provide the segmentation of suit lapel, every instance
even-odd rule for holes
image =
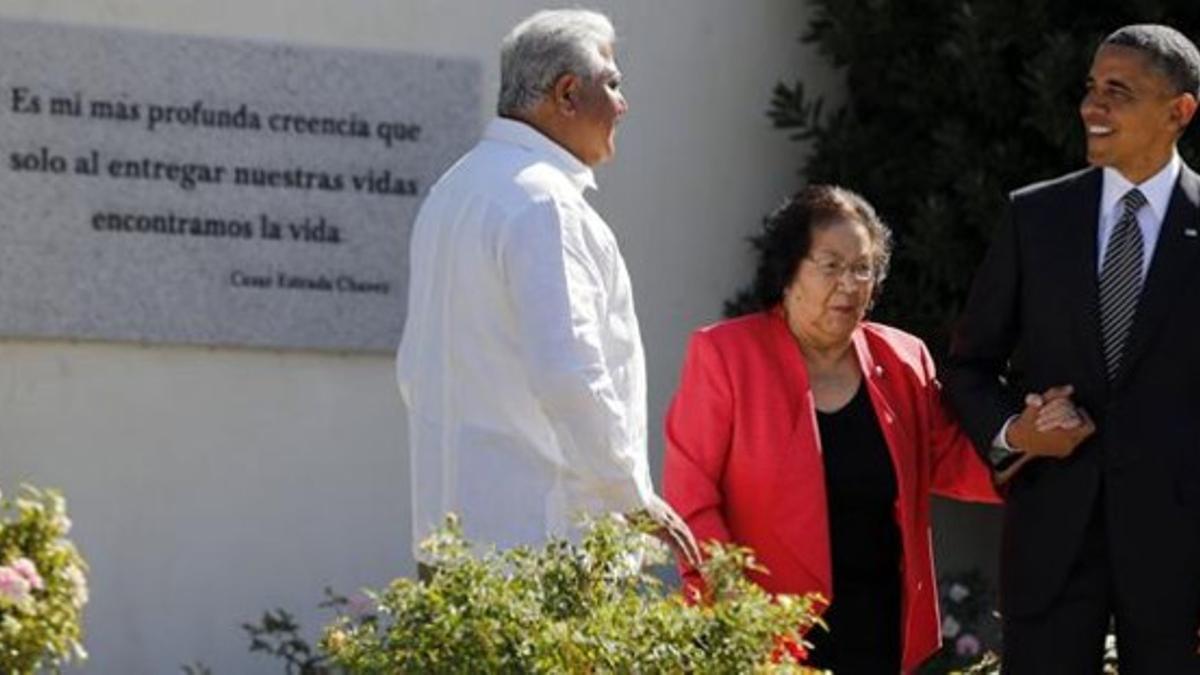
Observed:
[[[1200,210],[1200,178],[1188,167],[1184,165],[1168,206],[1139,303],[1116,384],[1120,385],[1149,347],[1156,331],[1168,313],[1172,303],[1178,295],[1186,275],[1195,269],[1197,254],[1200,250]]]
[[[1088,362],[1085,372],[1094,379],[1088,388],[1092,391],[1106,391],[1107,383],[1099,325],[1098,257],[1099,253],[1098,234],[1099,213],[1102,185],[1102,170],[1096,169],[1085,174],[1079,185],[1080,191],[1079,202],[1084,208],[1065,208],[1065,216],[1069,221],[1063,230],[1061,254],[1065,270],[1079,270],[1070,274],[1068,283],[1076,285],[1066,297],[1082,298],[1081,302],[1063,310],[1072,314],[1078,344]]]

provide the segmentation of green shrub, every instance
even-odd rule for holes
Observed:
[[[70,527],[63,498],[56,491],[42,491],[30,486],[24,486],[15,501],[0,496],[0,673],[22,675],[57,667],[74,659],[87,658],[80,641],[82,610],[88,599],[88,591],[85,578],[86,564],[74,546],[66,537]]]
[[[643,561],[663,563],[666,549],[637,530],[609,518],[593,523],[579,546],[556,540],[537,551],[526,548],[475,555],[452,517],[443,529],[424,544],[434,570],[429,580],[396,579],[386,590],[371,596],[376,606],[356,616],[344,615],[326,628],[321,645],[335,663],[353,673],[702,673],[803,672],[784,645],[785,640],[801,641],[799,632],[819,622],[813,611],[816,597],[771,597],[747,579],[744,572],[755,564],[748,550],[712,547],[704,572],[709,582],[709,602],[690,604],[644,570]]]
[[[1082,126],[1077,111],[1092,53],[1104,35],[1128,23],[1154,22],[1170,24],[1195,39],[1200,36],[1200,3],[1193,0],[1098,1],[1086,5],[1058,0],[810,0],[814,16],[802,39],[815,44],[819,54],[845,75],[845,103],[833,110],[798,82],[778,85],[768,114],[778,128],[789,130],[793,139],[813,142],[801,173],[808,183],[838,183],[863,194],[897,233],[892,273],[873,316],[919,334],[940,354],[992,232],[1002,215],[1007,191],[1085,166]],[[1200,159],[1195,123],[1180,145],[1184,159]],[[736,315],[748,306],[744,291],[725,305],[727,314]]]

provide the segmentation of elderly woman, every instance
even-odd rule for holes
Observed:
[[[757,584],[774,593],[820,592],[831,603],[824,617],[831,631],[810,633],[813,664],[842,673],[894,673],[915,668],[940,646],[936,583],[930,548],[930,493],[975,501],[997,502],[991,475],[945,407],[931,357],[920,339],[896,329],[862,320],[887,273],[891,233],[864,198],[844,188],[815,185],[797,194],[769,218],[756,246],[760,255],[753,293],[761,311],[698,330],[690,340],[679,387],[666,418],[665,496],[702,541],[732,542],[752,548],[770,574],[752,574]],[[695,588],[703,583],[694,569],[684,566],[685,581]]]

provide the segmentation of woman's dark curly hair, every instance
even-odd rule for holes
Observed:
[[[796,193],[765,219],[763,231],[749,239],[757,255],[756,271],[752,287],[726,305],[726,315],[731,316],[770,309],[781,302],[785,289],[794,277],[798,265],[809,253],[814,230],[849,220],[863,224],[867,229],[874,248],[873,260],[875,269],[874,293],[877,298],[887,273],[892,249],[891,229],[879,218],[874,209],[863,197],[848,189],[830,185],[811,185]]]

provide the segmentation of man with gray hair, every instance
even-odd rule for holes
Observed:
[[[1177,141],[1196,115],[1200,83],[1200,52],[1188,38],[1166,25],[1132,25],[1113,32],[1095,51],[1079,110],[1090,168],[1017,190],[977,276],[952,343],[943,382],[964,427],[998,470],[1024,463],[1011,480],[1006,495],[1001,577],[1005,673],[1099,673],[1105,635],[1114,619],[1122,675],[1200,673],[1197,632],[1200,623],[1200,315],[1200,177],[1178,156]],[[1095,434],[1074,435],[1067,429],[1040,431],[1030,421],[1039,401],[1021,404],[1022,394],[1054,386],[1094,416]],[[1064,450],[1046,456],[1038,447]]]
[[[460,515],[468,538],[505,547],[540,544],[551,536],[570,536],[580,515],[646,513],[661,526],[659,535],[694,561],[697,548],[685,524],[654,492],[648,468],[644,356],[629,277],[613,233],[583,197],[586,188],[596,189],[592,168],[613,157],[615,128],[627,109],[614,56],[615,33],[606,16],[583,10],[542,11],[521,22],[502,42],[498,117],[488,123],[482,140],[439,179],[419,211],[411,239],[408,315],[397,357],[398,383],[409,413],[414,540],[419,541],[451,511]]]

